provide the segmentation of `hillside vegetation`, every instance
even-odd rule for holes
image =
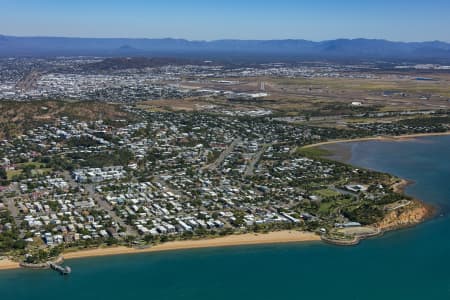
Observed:
[[[133,118],[132,115],[125,111],[120,105],[114,104],[95,102],[73,102],[63,101],[44,100],[40,101],[21,102],[7,101],[0,102],[0,138],[7,139],[22,134],[27,130],[43,123],[51,123],[55,118],[63,117],[85,121],[106,120],[113,120],[122,119],[129,120]]]

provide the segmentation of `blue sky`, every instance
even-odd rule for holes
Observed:
[[[245,39],[271,39],[300,38],[312,40],[322,40],[340,38],[381,38],[399,41],[414,41],[435,40],[450,41],[450,0],[444,0],[276,0],[230,0],[224,1],[208,0],[68,0],[0,0],[0,34],[27,36],[125,37],[140,37],[157,38],[168,37],[207,40],[230,38]]]

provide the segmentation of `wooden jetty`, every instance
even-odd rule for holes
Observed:
[[[66,266],[64,267],[58,264],[53,262],[49,262],[48,264],[50,268],[58,272],[62,275],[69,275],[71,272],[71,268],[68,266]]]

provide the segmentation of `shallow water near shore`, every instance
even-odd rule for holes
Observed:
[[[416,182],[405,190],[408,194],[439,206],[441,215],[416,227],[386,234],[382,237],[363,241],[361,245],[354,247],[341,247],[328,245],[318,242],[299,244],[248,246],[229,248],[216,248],[81,259],[68,261],[74,273],[67,277],[62,277],[51,271],[34,271],[24,270],[0,271],[0,288],[2,299],[50,299],[58,297],[65,299],[229,299],[277,299],[288,297],[295,299],[450,299],[450,219],[447,214],[450,202],[450,135],[395,142],[374,141],[350,143],[352,153],[351,164],[387,172]]]

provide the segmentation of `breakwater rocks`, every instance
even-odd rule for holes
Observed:
[[[358,245],[362,240],[366,239],[383,235],[384,231],[378,228],[375,228],[373,232],[355,235],[351,238],[348,239],[344,238],[336,238],[323,235],[321,236],[321,240],[326,243],[334,245],[343,246],[351,246]]]

